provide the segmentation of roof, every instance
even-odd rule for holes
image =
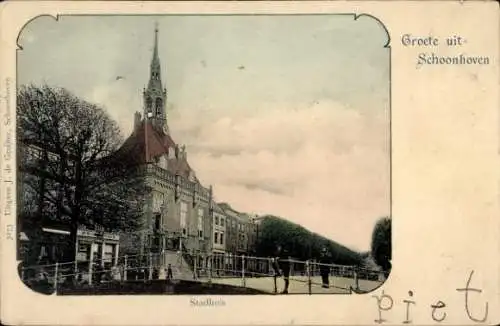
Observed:
[[[189,177],[189,173],[193,171],[189,164],[185,155],[180,155],[179,147],[174,141],[169,134],[166,134],[163,130],[154,127],[150,121],[145,123],[143,120],[127,139],[115,155],[121,159],[125,159],[138,165],[147,163],[159,158],[165,154],[167,158],[167,170],[177,175],[181,175],[185,177]],[[176,154],[172,157],[168,155],[171,148]],[[147,159],[146,156],[146,147],[147,149]]]
[[[224,211],[220,205],[215,202],[213,202],[213,211],[220,214],[224,214]]]
[[[219,203],[218,205],[227,213],[231,216],[236,218],[240,221],[246,222],[250,222],[253,220],[252,219],[249,215],[249,214],[237,211],[233,208],[227,203]]]
[[[218,203],[217,205],[225,212],[229,213],[233,213],[235,215],[240,213],[233,208],[227,203]]]

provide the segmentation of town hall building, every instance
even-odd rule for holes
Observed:
[[[148,85],[143,91],[143,113],[135,112],[133,132],[119,150],[120,156],[131,160],[136,164],[144,168],[146,184],[149,189],[144,212],[144,224],[141,231],[139,248],[141,253],[163,253],[167,250],[173,250],[196,254],[201,257],[206,257],[212,252],[212,187],[204,187],[197,178],[195,172],[188,163],[186,149],[175,142],[169,130],[166,106],[168,95],[167,90],[162,83],[160,61],[158,51],[158,27],[155,32],[153,56],[150,65],[150,71]]]

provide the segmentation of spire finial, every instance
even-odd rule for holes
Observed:
[[[156,58],[158,54],[158,22],[155,22],[155,32],[154,49],[154,58]]]

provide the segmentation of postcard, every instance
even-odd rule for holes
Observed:
[[[1,125],[1,321],[10,325],[366,325],[497,324],[500,320],[500,183],[499,12],[497,3],[488,1],[244,2],[80,2],[19,1],[3,3],[0,16],[2,45],[0,89]]]

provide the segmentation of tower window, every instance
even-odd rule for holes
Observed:
[[[156,107],[156,115],[159,116],[162,114],[162,102],[161,98],[157,98],[156,101],[155,105]]]
[[[150,112],[151,112],[152,100],[152,99],[148,97],[146,100],[146,110],[147,108],[146,119],[147,117],[147,113]]]

